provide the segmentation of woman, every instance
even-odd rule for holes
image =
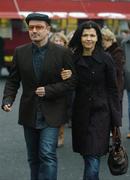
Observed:
[[[115,36],[113,32],[108,28],[103,28],[101,29],[102,37],[103,46],[106,52],[110,53],[110,54],[112,57],[115,63],[116,67],[117,83],[118,90],[119,94],[121,107],[122,107],[122,101],[124,85],[124,64],[125,62],[123,50],[118,44]]]
[[[75,97],[73,105],[72,124],[72,132],[73,148],[74,152],[80,153],[84,160],[84,171],[83,180],[99,180],[99,174],[100,158],[108,152],[109,147],[110,131],[116,127],[121,126],[121,117],[120,106],[117,87],[116,82],[116,72],[112,57],[105,53],[102,47],[102,37],[99,26],[95,22],[91,21],[87,21],[80,25],[77,29],[69,44],[69,46],[72,50],[78,77],[78,82],[77,87],[75,93]],[[71,76],[71,71],[69,76],[68,70],[61,73],[62,78],[65,79]]]

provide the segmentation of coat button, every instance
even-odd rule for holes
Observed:
[[[92,99],[90,96],[88,100],[91,101]]]

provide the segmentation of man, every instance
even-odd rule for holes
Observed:
[[[10,75],[7,81],[5,86],[2,106],[3,110],[8,112],[11,111],[12,105],[15,99],[16,94],[21,82],[23,90],[20,103],[19,114],[19,124],[24,126],[24,134],[27,147],[28,157],[28,161],[30,166],[31,174],[31,180],[57,180],[57,162],[56,151],[58,135],[59,127],[65,123],[67,118],[67,105],[66,98],[67,92],[74,89],[76,80],[74,66],[72,62],[71,55],[70,51],[65,48],[56,45],[49,42],[50,20],[48,16],[43,14],[36,13],[32,13],[27,16],[25,20],[28,25],[29,35],[32,43],[18,47],[16,48],[13,59],[14,64]],[[73,76],[67,80],[62,80],[61,75],[62,68],[70,68],[73,72]]]

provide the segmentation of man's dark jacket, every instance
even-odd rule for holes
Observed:
[[[25,45],[16,48],[15,53],[13,59],[14,64],[13,65],[12,71],[7,81],[5,86],[3,99],[2,106],[8,103],[12,105],[14,101],[21,81],[23,91],[20,102],[19,115],[19,124],[24,125],[30,127],[35,127],[36,121],[36,109],[37,101],[40,101],[41,105],[42,112],[44,116],[46,121],[50,126],[57,127],[66,122],[67,115],[67,100],[66,96],[69,91],[74,89],[76,84],[76,77],[74,67],[72,60],[70,51],[67,49],[51,43],[49,41],[48,48],[46,54],[44,58],[43,67],[43,74],[42,81],[38,82],[34,71],[32,59],[32,43]],[[67,69],[72,69],[73,75],[67,80],[61,80],[61,72],[62,68]],[[38,97],[35,93],[36,89],[41,86],[45,86],[45,97]]]

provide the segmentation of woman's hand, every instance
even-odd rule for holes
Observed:
[[[61,76],[63,80],[65,80],[71,77],[72,73],[72,71],[70,70],[66,70],[63,68],[61,72]]]
[[[114,143],[122,141],[121,140],[121,132],[119,127],[113,127],[112,132],[112,139]]]

